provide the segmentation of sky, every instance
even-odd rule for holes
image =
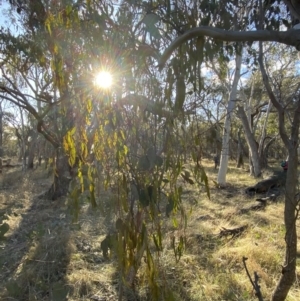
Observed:
[[[6,10],[8,8],[8,4],[5,3],[5,4],[0,1],[0,26],[6,26],[5,23],[7,20],[5,14],[5,8]]]
[[[17,31],[17,19],[15,18],[15,23],[12,23],[11,18],[8,18],[9,11],[8,13],[8,11],[10,7],[7,1],[2,1],[0,0],[0,27],[2,26],[10,29],[11,33],[16,33]],[[17,15],[17,12],[15,12],[11,17],[15,17],[15,15]]]

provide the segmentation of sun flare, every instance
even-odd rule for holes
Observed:
[[[101,88],[106,89],[110,88],[112,84],[112,77],[110,73],[106,71],[100,71],[95,77],[95,84],[96,86]]]

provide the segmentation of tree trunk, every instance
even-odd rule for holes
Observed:
[[[28,157],[27,168],[29,169],[33,169],[34,167],[34,160],[36,149],[36,144],[38,135],[36,131],[32,131],[31,140],[28,147]]]
[[[261,170],[257,144],[254,138],[254,136],[250,129],[246,114],[241,106],[238,106],[237,114],[241,120],[242,122],[246,138],[252,160],[253,167],[254,177],[258,177],[261,176]]]
[[[251,133],[253,133],[253,125],[251,113],[252,103],[254,92],[254,79],[251,84],[251,90],[249,100],[248,98],[245,102],[245,108],[248,124],[249,124]],[[251,155],[250,149],[248,152],[248,156],[249,172],[250,176],[254,176],[254,170]]]
[[[220,164],[217,180],[218,184],[222,186],[226,185],[226,176],[228,167],[229,151],[229,142],[231,126],[231,121],[236,102],[237,94],[237,88],[240,77],[240,72],[242,60],[242,48],[240,53],[236,53],[236,68],[233,82],[231,90],[229,97],[229,102],[227,108],[227,112],[225,120],[224,128],[223,132],[222,147],[221,155]]]
[[[241,131],[239,128],[238,135],[238,140],[237,157],[237,168],[239,168],[244,167],[243,152],[241,137]]]
[[[290,135],[288,135],[285,126],[285,109],[277,99],[272,90],[267,73],[264,66],[263,59],[263,51],[262,42],[259,42],[259,58],[258,60],[260,67],[264,84],[272,103],[278,112],[279,133],[284,143],[288,150],[289,160],[288,158],[289,164],[287,174],[285,196],[285,200],[284,219],[286,231],[285,239],[286,245],[285,256],[285,260],[281,276],[271,298],[272,301],[284,301],[286,298],[290,289],[295,281],[297,252],[297,243],[296,220],[298,200],[295,198],[298,179],[297,169],[298,165],[298,161],[297,150],[299,139],[300,111],[300,100],[299,95],[297,101],[294,102],[295,107],[293,119],[291,125]]]
[[[289,167],[287,173],[286,185],[285,190],[285,203],[284,218],[286,230],[286,234],[285,239],[286,243],[285,260],[280,279],[273,293],[271,300],[274,301],[284,301],[286,298],[289,291],[295,280],[296,276],[297,245],[296,220],[296,212],[298,200],[295,197],[296,193],[297,179],[298,177],[297,172],[298,160],[296,147],[291,146],[289,149]]]
[[[3,114],[2,105],[0,102],[0,157],[3,157],[4,153],[3,146]]]
[[[285,300],[290,289],[295,281],[296,277],[297,244],[297,235],[296,224],[298,212],[299,199],[296,195],[298,183],[298,153],[297,151],[299,140],[300,112],[300,97],[293,115],[290,139],[289,140],[285,134],[282,121],[279,123],[280,131],[283,140],[288,148],[288,166],[285,193],[285,202],[284,219],[286,231],[285,241],[286,243],[285,260],[280,279],[272,295],[272,301],[283,301]]]
[[[261,163],[261,167],[263,168],[267,168],[268,166],[268,158],[269,148],[271,145],[271,144],[275,142],[276,138],[277,137],[275,137],[271,138],[266,144],[264,141],[264,145],[261,156],[260,157]],[[278,155],[277,158],[275,154],[275,159],[278,159]]]
[[[23,111],[20,107],[19,109],[20,111],[21,123],[22,131],[21,138],[21,142],[22,162],[22,170],[25,171],[26,169],[26,160],[27,154],[26,147],[26,143],[25,138],[27,141],[27,135],[25,135],[25,129],[24,120]]]
[[[66,195],[68,191],[70,180],[71,180],[70,167],[68,160],[68,158],[64,153],[62,149],[63,148],[58,148],[56,152],[55,168],[54,177],[53,183],[50,188],[47,192],[46,194],[47,198],[52,199],[50,200],[55,200],[62,196]]]
[[[268,119],[272,107],[272,103],[271,100],[269,100],[268,107],[266,114],[266,117],[264,123],[263,128],[261,132],[261,136],[259,144],[258,152],[261,166],[266,167],[264,163],[265,163],[264,152],[264,144],[266,135],[266,131]]]

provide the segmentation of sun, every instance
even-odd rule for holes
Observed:
[[[109,72],[105,71],[100,71],[95,77],[94,82],[96,86],[101,88],[106,89],[110,88],[112,84],[112,76]]]

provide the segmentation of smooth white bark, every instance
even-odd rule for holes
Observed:
[[[229,100],[227,108],[227,112],[225,120],[224,128],[223,132],[222,147],[219,170],[217,179],[217,183],[221,186],[226,185],[226,176],[228,167],[229,153],[229,144],[231,125],[231,121],[233,116],[233,112],[236,104],[238,83],[240,78],[240,72],[242,60],[242,48],[241,52],[236,54],[236,68],[234,77],[231,89],[229,96]]]

